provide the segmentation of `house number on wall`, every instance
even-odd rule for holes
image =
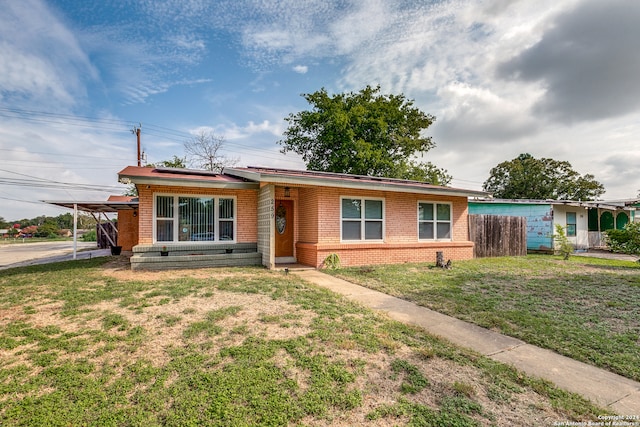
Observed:
[[[285,230],[286,226],[286,209],[281,205],[277,208],[276,212],[276,216],[275,220],[276,224],[276,228],[279,234],[283,234]]]

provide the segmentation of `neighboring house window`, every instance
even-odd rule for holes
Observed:
[[[418,202],[418,228],[420,240],[451,240],[452,220],[451,216],[452,212],[451,205],[447,203],[423,202]]]
[[[567,222],[566,230],[566,234],[569,238],[570,237],[576,236],[576,213],[574,212],[567,212],[566,215],[566,224]]]
[[[157,195],[155,201],[156,242],[191,242],[200,241],[227,242],[235,240],[235,198],[203,196],[199,197],[171,195]]]
[[[384,204],[382,199],[341,198],[341,239],[346,241],[379,240],[383,240],[384,230]]]

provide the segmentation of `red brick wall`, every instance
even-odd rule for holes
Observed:
[[[117,215],[118,219],[118,230],[117,245],[122,246],[122,250],[131,251],[133,246],[138,245],[138,217],[132,215],[138,210],[120,210]]]
[[[139,244],[152,244],[154,239],[153,232],[153,195],[157,193],[169,194],[192,195],[227,196],[236,196],[237,232],[236,240],[238,243],[251,242],[257,242],[257,191],[253,190],[240,190],[212,189],[189,187],[176,187],[168,186],[150,185],[148,189],[146,185],[138,185],[139,201]]]
[[[298,215],[299,221],[298,231],[299,241],[311,243],[318,243],[318,218],[319,214],[318,197],[318,188],[300,188],[299,191]]]
[[[346,266],[411,262],[435,262],[436,251],[442,251],[446,260],[450,259],[454,260],[469,259],[473,257],[473,243],[469,241],[467,197],[430,196],[421,194],[339,189],[324,187],[299,189],[300,222],[300,231],[296,247],[297,258],[300,263],[320,267],[327,255],[334,252],[340,255],[342,264]],[[371,197],[384,199],[385,219],[384,242],[354,242],[345,243],[340,241],[340,204],[342,197]],[[452,203],[452,241],[434,242],[418,242],[417,201],[444,202]]]

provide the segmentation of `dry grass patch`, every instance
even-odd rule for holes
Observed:
[[[1,398],[0,421],[3,425],[286,425],[333,426],[452,425],[445,420],[455,420],[459,426],[530,425],[568,419],[593,419],[600,411],[574,396],[565,394],[470,352],[457,349],[418,330],[387,319],[295,277],[258,269],[207,269],[194,272],[170,271],[151,275],[125,271],[120,263],[84,262],[85,268],[69,268],[83,263],[18,270],[0,279],[0,313],[4,322],[0,328],[0,390]],[[29,294],[39,296],[17,304],[19,297]]]

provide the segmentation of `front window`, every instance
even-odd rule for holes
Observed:
[[[369,240],[383,240],[384,228],[384,211],[383,200],[352,198],[341,198],[341,206],[342,240],[356,241]]]
[[[451,205],[447,203],[418,202],[418,231],[420,240],[451,240],[452,221],[451,216],[452,212]]]
[[[575,237],[576,235],[576,213],[574,212],[567,212],[566,215],[566,235],[569,237]]]
[[[226,197],[162,195],[156,195],[155,214],[156,242],[189,242],[208,241],[212,242],[229,241],[234,241],[235,219],[235,199]]]

